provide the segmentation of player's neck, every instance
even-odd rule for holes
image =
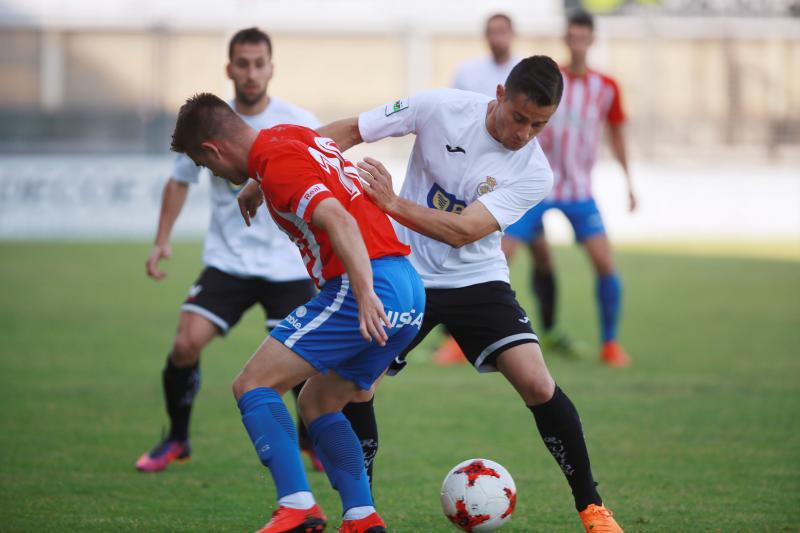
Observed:
[[[588,67],[585,59],[576,58],[572,58],[567,66],[567,71],[572,75],[578,77],[584,76],[588,71]]]
[[[242,172],[242,175],[256,179],[254,176],[249,176],[249,168],[250,154],[260,132],[250,127],[248,127],[240,133],[241,136],[236,144],[236,145],[241,147],[238,157],[237,169]]]
[[[510,50],[502,54],[498,55],[493,55],[493,59],[496,65],[502,65],[506,63],[511,59],[511,55]]]
[[[234,104],[235,109],[238,114],[248,116],[256,115],[261,113],[270,105],[271,98],[265,93],[263,97],[253,104],[250,104],[239,99],[235,99]]]

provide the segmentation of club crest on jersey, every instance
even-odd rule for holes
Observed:
[[[496,179],[490,176],[487,176],[485,181],[480,183],[477,188],[477,195],[481,196],[494,190],[497,184]]]
[[[409,102],[408,98],[403,98],[405,99],[400,99],[396,101],[392,104],[388,104],[385,108],[385,116],[389,116],[393,114],[403,110],[409,107]]]
[[[466,206],[466,202],[457,198],[455,195],[449,193],[437,184],[434,184],[429,193],[427,199],[429,207],[457,214],[460,214]]]

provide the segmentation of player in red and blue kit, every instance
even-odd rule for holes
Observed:
[[[425,301],[423,283],[407,259],[410,249],[399,241],[387,216],[364,194],[356,168],[342,156],[335,143],[302,126],[281,125],[258,132],[241,120],[222,99],[207,93],[193,97],[181,108],[173,137],[172,150],[187,154],[195,163],[238,185],[252,179],[240,196],[240,207],[246,221],[264,200],[272,217],[297,245],[309,273],[321,292],[282,321],[255,353],[232,385],[244,425],[262,463],[269,468],[276,486],[279,506],[261,533],[312,532],[323,531],[327,520],[312,496],[296,443],[296,429],[280,396],[302,381],[308,379],[298,398],[298,408],[331,483],[342,497],[343,518],[340,533],[385,533],[385,523],[375,511],[360,443],[341,410],[361,390],[368,390],[395,357],[414,339],[422,324]]]
[[[618,87],[613,79],[587,67],[586,56],[593,39],[594,22],[591,14],[579,10],[569,14],[565,41],[570,52],[570,63],[561,69],[564,82],[563,98],[556,112],[538,138],[554,173],[554,185],[550,196],[529,211],[518,221],[506,229],[502,247],[509,261],[521,244],[529,243],[534,261],[532,286],[538,302],[543,327],[540,336],[543,346],[569,353],[578,353],[575,344],[556,327],[556,284],[553,264],[542,221],[544,213],[550,209],[560,210],[571,223],[577,241],[584,246],[596,273],[596,294],[599,310],[602,347],[599,359],[606,364],[617,367],[630,366],[631,360],[618,341],[617,332],[622,296],[622,284],[614,265],[610,246],[600,212],[592,195],[591,175],[597,152],[601,132],[606,124],[612,152],[624,171],[627,182],[629,207],[632,212],[637,205],[628,169],[623,128],[625,119]]]

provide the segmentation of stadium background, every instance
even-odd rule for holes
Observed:
[[[515,54],[547,53],[561,60],[564,1],[407,0],[403,2],[357,0],[109,1],[4,0],[0,2],[0,234],[0,456],[0,531],[48,530],[64,523],[77,530],[237,530],[258,525],[264,494],[251,497],[254,460],[232,411],[226,385],[261,335],[254,312],[226,343],[217,342],[206,358],[206,381],[194,426],[209,451],[229,446],[215,430],[224,426],[240,454],[223,452],[224,468],[207,466],[160,482],[133,477],[132,461],[154,434],[154,415],[160,409],[157,376],[177,313],[176,306],[199,267],[199,244],[208,220],[207,187],[196,187],[175,229],[178,245],[165,286],[145,280],[143,263],[155,229],[161,189],[173,159],[167,149],[176,109],[188,94],[206,89],[230,97],[231,86],[224,74],[227,38],[240,27],[256,25],[272,34],[276,69],[269,92],[313,111],[324,123],[426,88],[448,85],[458,63],[486,52],[481,33],[486,16],[499,10],[513,17],[517,32]],[[685,513],[684,531],[794,531],[800,484],[800,368],[797,363],[800,315],[800,6],[790,0],[725,2],[666,1],[591,2],[610,9],[600,17],[590,63],[619,79],[630,122],[631,167],[641,204],[637,213],[626,213],[622,173],[604,158],[595,170],[595,190],[613,240],[622,244],[619,261],[628,284],[623,332],[638,363],[628,374],[599,370],[591,363],[554,362],[554,374],[573,388],[593,426],[613,417],[612,429],[589,429],[589,438],[619,440],[596,456],[624,471],[603,474],[630,531],[667,531],[658,517]],[[399,526],[421,509],[422,523],[399,531],[447,530],[436,511],[436,483],[451,465],[465,458],[427,435],[432,450],[419,452],[425,470],[420,479],[391,472],[413,452],[392,445],[393,431],[401,440],[402,428],[387,420],[380,475],[395,489],[377,495]],[[530,442],[510,433],[508,449],[478,435],[479,424],[465,423],[475,454],[493,454],[544,500],[521,499],[518,523],[509,530],[570,531],[563,503],[547,494],[565,492],[543,453],[530,465],[514,457],[529,455]],[[427,415],[426,386],[468,386],[478,395],[494,394],[491,384],[460,370],[445,374],[422,363],[407,382],[390,385],[379,407],[379,420],[400,415],[412,394],[412,422],[429,431],[458,432],[451,414]],[[595,337],[588,268],[577,250],[564,246],[558,250],[565,286],[564,321],[587,340]],[[384,159],[399,182],[411,142],[406,138],[352,151]],[[187,493],[210,509],[189,515],[164,502],[173,491]],[[221,478],[235,486],[232,471],[251,476],[239,487],[246,497],[215,499]],[[473,397],[452,407],[517,425]],[[570,229],[558,215],[548,215],[548,228],[555,241],[569,243]],[[514,266],[516,288],[530,310],[524,259]],[[428,481],[433,492],[408,496]],[[615,391],[607,391],[591,378],[598,375]]]

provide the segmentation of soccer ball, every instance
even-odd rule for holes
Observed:
[[[453,524],[464,531],[479,533],[495,531],[510,519],[516,505],[516,489],[513,479],[506,469],[499,464],[490,460],[477,458],[458,463],[445,477],[441,491],[441,501],[444,513]]]

